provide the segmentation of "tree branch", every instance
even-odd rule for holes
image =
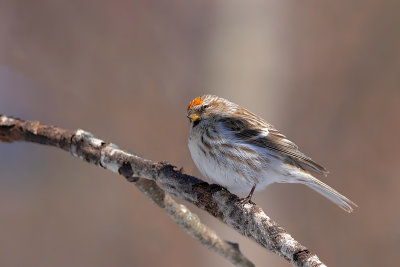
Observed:
[[[0,116],[0,141],[4,142],[27,141],[58,147],[64,150],[71,152],[74,156],[122,175],[129,181],[134,182],[140,177],[160,183],[164,190],[169,193],[194,204],[235,229],[239,233],[252,239],[262,246],[286,259],[295,266],[325,266],[320,260],[305,247],[295,240],[281,227],[267,216],[261,208],[253,204],[240,205],[236,204],[238,197],[217,185],[207,183],[195,177],[184,174],[177,170],[171,165],[165,162],[154,162],[123,151],[111,143],[107,143],[82,130],[70,131],[58,127],[42,125],[38,122],[25,121],[4,116]],[[169,210],[165,207],[178,207],[178,203],[165,205],[171,198],[164,195],[164,209]]]
[[[203,245],[208,248],[216,252],[231,261],[234,265],[242,267],[254,267],[254,264],[250,261],[241,253],[237,244],[225,241],[218,237],[216,233],[205,225],[201,223],[200,219],[185,206],[179,204],[162,189],[152,180],[137,177],[133,177],[128,174],[125,174],[127,180],[133,183],[154,203],[165,210],[166,213],[180,226],[189,234]],[[2,128],[9,128],[17,121],[9,117],[7,122],[4,117],[0,116],[0,141],[7,142],[11,142],[20,138],[15,135],[12,136],[2,135]],[[38,126],[37,122],[28,123],[24,125],[30,125],[33,134],[36,132],[35,127]],[[69,133],[65,132],[68,137]],[[56,133],[61,133],[61,131]]]
[[[254,264],[247,259],[240,251],[238,245],[230,242],[224,241],[212,230],[205,225],[201,223],[199,218],[186,207],[182,204],[178,204],[173,198],[164,192],[154,181],[141,178],[132,179],[132,177],[126,177],[131,181],[150,199],[157,205],[165,210],[166,213],[180,226],[195,239],[208,248],[209,248],[231,261],[234,265],[244,267],[254,267]]]

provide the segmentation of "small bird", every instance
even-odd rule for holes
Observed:
[[[329,171],[298,150],[298,146],[289,140],[270,124],[258,116],[244,108],[223,98],[213,95],[203,95],[192,100],[189,104],[187,110],[187,116],[190,121],[190,134],[188,140],[189,149],[194,163],[205,178],[228,189],[232,193],[238,194],[250,192],[247,197],[239,200],[240,204],[253,203],[251,199],[254,192],[261,190],[273,183],[302,183],[321,194],[349,213],[353,211],[353,206],[358,207],[353,202],[332,188],[315,178],[311,173],[327,175]]]

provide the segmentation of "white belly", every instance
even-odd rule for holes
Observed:
[[[275,181],[273,177],[276,176],[272,168],[266,168],[264,167],[260,168],[256,171],[246,164],[245,161],[241,162],[233,162],[221,155],[223,154],[214,153],[214,157],[211,156],[201,143],[198,137],[190,135],[188,145],[193,160],[195,164],[204,177],[213,183],[218,184],[226,188],[231,192],[236,194],[243,193],[249,193],[252,187],[256,184],[256,191],[259,191]]]

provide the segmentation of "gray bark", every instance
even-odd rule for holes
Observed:
[[[137,183],[139,178],[158,182],[167,193],[176,196],[189,202],[204,210],[233,228],[239,233],[252,239],[262,246],[284,258],[295,266],[325,266],[318,257],[291,237],[289,233],[268,217],[260,207],[249,203],[244,205],[237,204],[239,198],[220,186],[207,183],[195,177],[184,174],[173,166],[165,162],[154,162],[123,151],[116,146],[96,138],[91,134],[82,130],[70,131],[58,127],[42,125],[38,122],[25,121],[4,116],[0,116],[0,142],[28,141],[58,147],[70,152],[76,157],[124,176],[128,181]],[[232,248],[234,253],[239,251],[237,246],[225,242],[226,248]],[[180,206],[175,203],[164,206],[166,210]],[[183,216],[185,212],[181,210],[176,213],[176,218]],[[164,195],[164,204],[173,199],[168,196],[167,202]],[[233,257],[226,257],[232,261]]]

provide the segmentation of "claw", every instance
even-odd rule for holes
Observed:
[[[256,187],[256,185],[254,185],[251,190],[248,196],[247,197],[238,199],[237,203],[240,205],[244,205],[248,203],[253,204],[251,205],[256,205],[256,203],[254,203],[251,199],[253,194]]]
[[[251,195],[250,197],[248,196],[244,198],[239,198],[237,202],[237,204],[242,205],[244,205],[248,203],[253,204],[251,205],[256,205],[256,203],[251,200]]]

